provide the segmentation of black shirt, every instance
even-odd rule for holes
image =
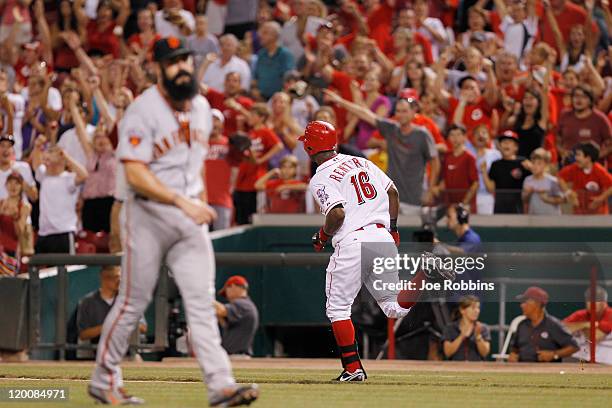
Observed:
[[[86,329],[103,324],[104,321],[114,302],[114,299],[110,304],[101,297],[99,289],[90,293],[80,300],[77,310],[77,328],[79,333]],[[91,338],[91,343],[96,344],[99,342],[99,337]]]
[[[520,323],[510,342],[512,351],[519,353],[519,361],[526,362],[538,362],[537,350],[555,351],[568,346],[578,347],[577,343],[570,333],[557,318],[545,313],[544,318],[537,327],[533,327],[531,320],[527,318]],[[562,360],[554,360],[559,362]]]
[[[500,159],[493,162],[489,171],[489,178],[495,182],[495,202],[494,213],[518,214],[522,214],[523,210],[521,192],[524,179],[531,173],[520,164],[525,160],[522,156],[512,160]]]
[[[476,336],[474,330],[469,338],[464,339],[461,345],[455,353],[447,359],[454,361],[484,361],[485,359],[478,351],[476,343]],[[450,324],[445,327],[442,340],[452,342],[460,335],[461,331],[459,325],[461,320],[459,320]],[[490,330],[486,324],[481,323],[481,335],[485,341],[491,341]]]
[[[518,155],[524,157],[528,158],[535,149],[542,147],[546,131],[537,124],[535,124],[528,129],[524,129],[518,126],[515,130],[519,138],[519,146]]]
[[[259,317],[257,308],[248,296],[243,298],[239,298],[230,303],[225,304],[227,311],[227,315],[225,319],[226,324],[222,328],[222,345],[228,354],[244,354],[253,355],[252,347],[253,339],[259,323]]]

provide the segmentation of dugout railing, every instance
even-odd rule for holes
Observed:
[[[57,350],[59,360],[65,359],[66,350],[83,349],[92,349],[90,345],[67,344],[66,337],[69,274],[67,267],[74,265],[98,267],[108,265],[120,265],[121,258],[117,255],[102,254],[82,255],[50,254],[41,254],[30,257],[28,267],[29,275],[28,346],[30,350]],[[488,254],[489,260],[500,266],[519,263],[532,266],[552,267],[572,264],[581,266],[585,272],[584,279],[541,279],[502,277],[492,278],[488,280],[498,285],[497,297],[494,301],[499,303],[498,323],[490,326],[492,331],[498,332],[498,350],[501,350],[508,327],[507,302],[515,300],[508,298],[508,289],[514,286],[537,285],[556,288],[560,286],[582,288],[597,284],[608,288],[612,287],[612,279],[603,279],[606,271],[612,270],[612,253],[523,253],[515,252],[502,254]],[[247,253],[220,252],[215,254],[217,266],[242,267],[264,266],[271,267],[295,267],[314,266],[325,267],[329,260],[329,254],[297,253]],[[44,267],[57,267],[57,284],[55,320],[55,342],[40,343],[41,288],[40,271]],[[167,271],[162,268],[154,300],[155,304],[155,329],[154,342],[150,344],[139,344],[132,342],[130,347],[154,350],[162,350],[167,347],[168,307],[167,297],[168,277]],[[390,331],[389,336],[390,343],[394,345],[394,337]]]

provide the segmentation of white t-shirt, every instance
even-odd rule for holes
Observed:
[[[160,10],[155,13],[155,17],[154,19],[156,31],[161,37],[167,37],[171,36],[180,37],[184,37],[181,33],[179,28],[164,18],[164,10]],[[188,27],[193,31],[195,28],[195,19],[192,13],[186,10],[182,9],[178,11],[185,22]]]
[[[394,185],[391,179],[373,163],[369,160],[348,155],[339,154],[319,166],[309,184],[309,190],[321,209],[322,214],[327,215],[331,209],[340,204],[344,207],[345,217],[343,224],[333,237],[332,244],[334,246],[341,241],[348,234],[362,227],[373,224],[381,224],[389,228],[389,202],[387,194],[387,190]]]
[[[241,79],[241,85],[244,90],[250,90],[251,72],[247,62],[236,56],[232,56],[230,60],[225,65],[221,66],[221,62],[220,58],[210,65],[204,75],[202,82],[211,87],[221,92],[225,92],[224,85],[226,75],[231,72],[239,72]]]
[[[508,15],[506,15],[500,25],[500,29],[504,34],[504,49],[516,56],[519,61],[531,48],[538,30],[538,21],[537,17],[529,17],[521,23],[517,23]],[[529,36],[526,45],[523,50],[523,46],[525,39],[525,28]]]
[[[13,106],[14,113],[13,118],[13,135],[15,142],[14,148],[15,154],[17,160],[21,159],[22,153],[22,147],[23,143],[22,134],[21,127],[22,129],[22,121],[24,116],[25,110],[25,101],[22,95],[13,93],[8,93],[7,96],[8,99]],[[7,132],[8,123],[5,119],[4,123],[5,127],[1,130],[5,133]],[[5,115],[7,114],[2,109],[2,114]]]
[[[56,88],[50,87],[48,92],[47,103],[47,107],[55,111],[61,111],[63,106],[62,99],[60,91]],[[21,92],[21,95],[27,103],[29,99],[29,92],[28,87],[24,87]]]
[[[41,164],[36,171],[36,178],[40,184],[40,199],[39,236],[43,236],[72,232],[76,232],[78,219],[77,220],[76,206],[79,190],[76,184],[76,174],[71,172],[64,171],[59,176],[48,176],[46,166]]]
[[[67,154],[84,167],[87,167],[87,156],[77,136],[75,126],[74,128],[69,129],[62,134],[58,143],[58,146],[62,148]],[[88,139],[91,143],[96,127],[90,124],[87,124],[86,129]]]
[[[30,166],[27,162],[19,161],[15,161],[7,171],[0,170],[0,200],[5,199],[8,195],[6,188],[6,181],[9,175],[14,171],[18,172],[23,178],[25,182],[28,186],[34,186],[35,183]]]
[[[429,30],[422,26],[417,29],[417,33],[418,32],[430,41],[432,50],[432,56],[435,61],[439,55],[440,48],[444,46],[445,42],[438,42],[433,36]],[[443,23],[437,18],[431,17],[427,17],[424,22],[425,24],[447,41],[447,33]]]
[[[128,108],[119,126],[119,135],[118,158],[123,161],[139,161],[147,164],[152,173],[166,186],[174,191],[192,197],[197,197],[203,189],[203,183],[201,171],[208,145],[208,139],[212,126],[212,115],[209,103],[203,96],[197,95],[191,102],[191,111],[180,115],[190,122],[189,143],[179,132],[179,124],[174,112],[160,93],[157,86],[152,86],[140,95]]]

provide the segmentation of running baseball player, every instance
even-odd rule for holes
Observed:
[[[122,160],[129,190],[127,200],[122,210],[124,253],[122,264],[124,275],[117,298],[103,325],[95,366],[88,390],[89,395],[99,402],[112,405],[139,405],[145,401],[125,393],[119,364],[128,347],[128,339],[151,300],[161,266],[164,262],[172,271],[183,298],[195,355],[204,374],[210,406],[227,406],[248,405],[258,397],[257,385],[239,386],[235,382],[227,354],[222,347],[213,305],[215,268],[214,255],[206,224],[215,218],[215,213],[208,205],[198,199],[203,190],[201,171],[212,120],[209,104],[197,91],[193,62],[190,52],[179,38],[167,37],[154,43],[153,56],[157,64],[158,84],[149,88],[129,106],[120,124],[118,157]]]
[[[387,317],[398,318],[405,316],[418,299],[421,282],[426,279],[452,279],[452,273],[433,268],[418,272],[413,279],[415,290],[389,290],[379,289],[373,284],[375,280],[394,285],[400,283],[397,268],[391,268],[378,275],[366,266],[374,252],[377,257],[395,258],[400,240],[397,224],[399,205],[399,194],[392,180],[375,165],[367,159],[336,153],[337,135],[333,125],[323,121],[309,122],[301,139],[310,157],[318,166],[308,188],[325,216],[325,224],[313,237],[313,246],[317,252],[321,251],[330,239],[334,248],[326,273],[326,313],[332,324],[332,329],[340,352],[343,371],[336,380],[344,382],[365,381],[367,376],[359,357],[351,315],[351,307],[362,285],[366,286]]]

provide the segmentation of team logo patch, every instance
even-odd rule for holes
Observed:
[[[520,179],[522,177],[523,173],[521,169],[520,168],[516,168],[511,171],[511,176],[516,179]]]
[[[136,147],[140,144],[142,140],[140,136],[134,135],[133,136],[129,136],[129,142],[132,147]]]
[[[167,42],[168,46],[172,49],[174,49],[178,48],[180,44],[180,40],[177,38],[172,36],[167,38]]]
[[[585,189],[590,192],[596,192],[600,191],[600,187],[598,183],[595,181],[590,181],[585,185]]]
[[[481,119],[483,117],[483,113],[481,109],[477,108],[478,109],[474,109],[471,114],[471,118],[473,121],[477,121]]]
[[[329,196],[325,191],[325,186],[322,186],[321,188],[316,191],[316,193],[317,197],[321,204],[322,205],[323,205],[328,201],[329,197]]]

